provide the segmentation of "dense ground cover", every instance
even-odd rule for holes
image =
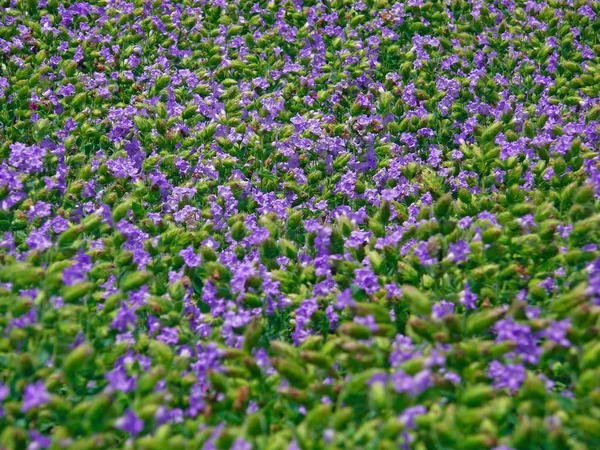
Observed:
[[[223,0],[127,1],[3,0],[0,13],[0,447],[8,449],[70,448],[205,449],[596,449],[600,447],[600,208],[600,40],[600,4],[590,1],[348,1],[227,2]]]

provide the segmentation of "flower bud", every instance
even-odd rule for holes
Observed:
[[[279,358],[275,358],[272,362],[274,368],[294,386],[301,388],[305,388],[307,385],[307,378],[300,367],[296,364],[290,361],[284,360]]]
[[[466,332],[472,335],[481,333],[488,330],[493,325],[505,315],[506,311],[500,307],[476,313],[471,316],[467,319],[466,326]]]
[[[161,364],[166,367],[170,367],[173,359],[173,352],[169,346],[163,342],[155,340],[152,340],[149,345],[149,354],[157,364]]]
[[[495,122],[483,131],[481,138],[481,142],[484,144],[493,142],[497,135],[502,130],[503,124],[502,122]]]
[[[422,314],[426,316],[430,316],[432,309],[432,304],[429,298],[416,288],[412,286],[408,285],[402,285],[402,293],[403,297],[409,304],[412,310],[418,314]]]
[[[89,362],[93,354],[93,349],[87,344],[82,344],[70,352],[66,357],[63,362],[62,366],[65,373],[68,377],[73,377],[86,366]]]
[[[263,416],[259,413],[250,414],[246,417],[245,424],[246,433],[250,436],[255,437],[259,436],[264,433],[266,427]]]
[[[434,205],[434,215],[438,220],[444,218],[448,213],[453,201],[452,195],[449,192],[440,197]]]
[[[81,282],[71,286],[64,286],[61,292],[61,296],[66,303],[74,303],[92,292],[95,287],[94,283],[88,282]]]
[[[158,92],[165,88],[171,81],[171,77],[168,75],[162,75],[156,79],[155,85],[155,89],[157,93]]]
[[[356,323],[351,322],[347,322],[338,327],[338,332],[343,335],[349,336],[355,339],[364,340],[371,338],[371,333],[370,329],[366,326]]]
[[[255,318],[247,325],[247,327],[244,335],[243,350],[249,353],[257,346],[259,342],[263,332],[263,328],[261,323],[259,319]]]
[[[120,286],[122,290],[126,292],[137,289],[147,283],[152,276],[152,274],[148,272],[133,271],[126,274],[121,278],[120,282]]]
[[[491,386],[482,384],[478,384],[467,388],[463,393],[460,398],[460,402],[468,406],[475,406],[482,405],[493,397],[494,393],[494,388]]]
[[[307,428],[312,431],[317,430],[321,430],[327,426],[329,422],[330,418],[332,414],[332,404],[321,404],[312,409],[307,415],[305,421]]]

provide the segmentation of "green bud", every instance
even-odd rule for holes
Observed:
[[[353,410],[349,407],[343,407],[338,409],[333,416],[333,426],[335,430],[339,431],[343,431],[351,420],[353,415]]]
[[[71,265],[73,263],[70,261],[66,261],[62,260],[51,264],[48,268],[46,274],[45,283],[48,289],[55,290],[59,288],[62,284],[63,270]]]
[[[545,384],[543,380],[532,373],[528,371],[527,377],[525,381],[521,390],[521,394],[523,398],[535,401],[542,401],[546,396],[546,389]]]
[[[223,373],[212,370],[208,371],[208,376],[212,386],[215,391],[222,393],[226,393],[228,390],[228,386],[227,377]]]
[[[92,348],[87,344],[82,344],[70,352],[64,360],[62,366],[64,371],[67,376],[72,377],[76,375],[80,371],[88,364],[93,354]]]
[[[197,112],[197,106],[193,104],[190,104],[190,105],[186,107],[182,113],[182,118],[185,120],[192,118]]]
[[[168,291],[169,295],[174,302],[181,302],[183,299],[185,295],[186,291],[186,289],[181,280],[179,280],[174,283],[173,283],[168,287]]]
[[[275,358],[273,362],[274,368],[294,386],[301,388],[305,388],[307,385],[307,377],[298,365],[290,361],[285,360],[277,358]]]
[[[25,430],[18,428],[15,426],[9,426],[7,425],[4,429],[0,437],[0,442],[3,448],[9,449],[11,450],[15,449],[26,448],[27,441],[29,440],[28,436]]]
[[[571,311],[578,305],[584,302],[587,297],[585,291],[586,289],[585,284],[581,283],[569,292],[559,297],[551,302],[550,307],[551,311],[557,314],[561,317],[563,317]]]
[[[318,352],[309,350],[303,350],[300,354],[300,358],[307,362],[325,370],[331,370],[333,366],[333,362],[329,357],[325,356]]]
[[[434,209],[434,214],[437,219],[441,219],[445,217],[448,213],[453,201],[452,195],[449,192],[440,197],[437,201],[434,206],[433,211]]]
[[[481,138],[482,143],[490,143],[494,141],[494,140],[501,130],[503,125],[502,122],[495,122],[495,123],[491,125],[483,131]]]
[[[381,204],[378,215],[380,220],[383,224],[387,224],[389,221],[391,214],[391,205],[389,201],[384,200]]]
[[[246,432],[249,436],[256,437],[261,435],[264,431],[265,427],[263,418],[260,413],[249,414],[246,418],[245,423]]]
[[[280,239],[280,241],[279,242],[282,254],[292,260],[296,260],[297,256],[297,250],[294,244],[290,241],[286,239]]]
[[[403,371],[412,376],[423,370],[425,366],[427,358],[425,357],[414,357],[402,363],[400,366]]]
[[[373,303],[358,303],[354,308],[357,314],[363,317],[370,315],[374,317],[377,323],[391,323],[391,318],[387,308],[379,304]]]
[[[498,227],[494,226],[494,227],[487,228],[482,234],[482,239],[484,243],[489,244],[495,242],[499,239],[502,234],[502,230]]]
[[[288,387],[284,388],[277,389],[277,393],[287,400],[303,405],[307,406],[311,404],[311,398],[306,391]]]
[[[423,320],[416,316],[412,316],[408,321],[409,329],[409,333],[412,332],[417,336],[427,340],[432,340],[433,336],[436,331],[434,324],[431,322]]]
[[[471,335],[485,332],[506,314],[505,310],[501,308],[495,308],[476,313],[468,318],[466,324],[466,331]]]
[[[131,208],[132,204],[132,200],[127,200],[114,208],[113,211],[112,217],[114,222],[116,223],[118,222],[125,217]]]
[[[302,213],[299,211],[295,211],[290,214],[289,213],[287,225],[288,229],[295,229],[301,226],[302,224]]]
[[[461,440],[461,449],[468,450],[478,450],[487,448],[491,448],[494,444],[495,440],[493,437],[486,434],[477,434],[479,435],[468,436]]]
[[[152,276],[152,274],[148,272],[134,271],[126,274],[123,277],[120,281],[120,286],[122,290],[126,292],[137,289],[147,283]]]
[[[262,371],[261,369],[253,358],[249,357],[243,360],[243,365],[254,378],[262,378]]]
[[[152,368],[150,371],[141,374],[137,384],[140,393],[145,394],[152,392],[157,383],[164,377],[166,372],[164,368],[160,366]]]
[[[216,253],[214,251],[211,247],[207,246],[203,246],[200,248],[200,252],[203,261],[207,261],[208,262],[212,261],[216,261],[217,257]]]
[[[173,359],[173,352],[169,346],[163,342],[155,340],[152,340],[149,345],[149,354],[158,364],[162,364],[166,367],[170,367]]]
[[[158,92],[165,88],[170,82],[172,78],[168,75],[163,75],[159,77],[156,80],[155,86],[156,92]]]
[[[94,283],[88,282],[81,282],[71,286],[67,286],[63,287],[61,296],[66,303],[73,303],[77,301],[92,292],[95,286]]]
[[[269,259],[273,259],[280,255],[280,251],[277,242],[274,238],[270,237],[260,244],[260,252],[262,257]]]
[[[232,226],[231,231],[231,236],[236,242],[240,242],[247,234],[247,230],[243,221],[238,221]]]
[[[208,59],[208,66],[212,69],[216,69],[221,62],[223,58],[221,55],[215,55]]]
[[[257,346],[259,341],[262,336],[263,328],[259,320],[255,318],[248,324],[245,332],[243,346],[243,350],[249,353]]]
[[[120,268],[124,267],[129,266],[134,263],[133,262],[133,256],[134,256],[132,251],[121,251],[117,256],[115,259],[116,266]]]
[[[466,188],[460,188],[459,191],[458,196],[459,194],[459,199],[464,203],[468,205],[471,203],[472,199],[472,194],[470,190]]]
[[[87,409],[86,414],[86,418],[93,424],[100,423],[104,418],[107,411],[110,407],[112,403],[110,397],[107,395],[99,395],[90,403]]]
[[[385,236],[385,228],[383,224],[377,220],[375,219],[370,219],[368,223],[369,228],[373,233],[376,237],[381,237]]]
[[[426,316],[430,316],[432,308],[432,304],[429,298],[416,288],[412,286],[408,285],[402,285],[402,294],[404,299],[407,300],[412,310],[419,314],[422,314]]]
[[[495,344],[491,346],[487,350],[487,354],[492,358],[498,358],[515,349],[517,345],[515,342],[508,340]]]
[[[276,354],[285,358],[290,358],[295,359],[297,356],[297,352],[296,348],[292,345],[283,341],[275,340],[270,343],[271,350]]]
[[[581,69],[580,65],[574,62],[570,61],[566,61],[561,64],[567,71],[574,73],[581,73]]]
[[[511,209],[511,213],[516,217],[522,217],[528,214],[533,214],[535,211],[535,207],[533,204],[527,203],[519,203],[521,204],[514,205]]]
[[[44,278],[45,274],[44,268],[34,267],[26,263],[14,263],[3,267],[0,271],[0,280],[4,282],[10,282],[14,284],[14,287],[23,288],[34,286],[40,282]]]
[[[593,343],[585,349],[582,357],[580,365],[582,369],[592,369],[600,366],[600,343]]]
[[[463,393],[460,398],[460,402],[468,406],[478,406],[484,404],[493,397],[495,391],[493,387],[488,385],[478,384],[467,388]]]
[[[332,414],[332,405],[328,404],[321,404],[310,411],[307,415],[305,421],[306,425],[309,430],[321,430],[325,428],[328,424],[330,418]]]
[[[92,214],[84,219],[81,223],[81,224],[84,228],[85,232],[91,232],[96,230],[100,227],[102,219],[101,217],[100,217],[96,214]]]
[[[588,184],[579,188],[576,193],[574,199],[575,202],[582,205],[587,203],[593,199],[595,193],[595,189],[593,185]]]
[[[597,439],[600,438],[600,421],[594,418],[587,415],[578,415],[573,418],[578,430],[580,430],[585,434],[592,436]]]
[[[333,168],[336,170],[340,170],[346,167],[349,161],[350,161],[351,155],[350,153],[343,153],[339,155],[338,155],[334,161],[333,164]]]
[[[371,332],[369,328],[363,325],[357,323],[351,322],[346,322],[340,326],[338,330],[340,334],[349,336],[355,339],[364,340],[371,338]]]

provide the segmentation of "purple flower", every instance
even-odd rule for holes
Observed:
[[[156,339],[170,345],[176,345],[179,340],[178,331],[177,327],[164,327],[159,334]]]
[[[34,430],[30,430],[29,435],[31,439],[31,443],[29,445],[27,450],[35,450],[49,448],[52,444],[52,439],[49,437],[41,434]]]
[[[0,383],[0,404],[7,398],[10,392],[9,388]],[[2,407],[0,405],[0,418],[4,416],[4,411]]]
[[[452,314],[454,311],[454,304],[450,302],[444,301],[446,300],[441,300],[440,302],[433,305],[432,310],[432,317],[435,319],[439,319],[448,314]]]
[[[470,247],[466,241],[460,239],[455,243],[449,243],[448,254],[449,259],[454,262],[460,262],[465,261],[468,259],[466,255],[472,252],[471,251]]]
[[[136,319],[135,308],[130,308],[123,302],[111,324],[112,328],[121,332],[125,332],[130,324],[132,327],[135,326]]]
[[[501,342],[508,340],[515,342],[517,346],[515,350],[507,354],[508,357],[521,356],[525,362],[535,364],[538,362],[539,355],[543,352],[537,343],[537,336],[531,330],[529,325],[515,322],[510,317],[506,319],[498,321],[494,326],[494,331],[497,333],[496,342]]]
[[[372,315],[368,315],[365,317],[354,316],[354,322],[362,325],[367,327],[372,332],[376,332],[378,328],[375,319]]]
[[[389,361],[392,367],[397,367],[405,361],[417,355],[414,351],[414,345],[413,345],[410,337],[405,336],[398,334],[393,344],[392,350],[389,357]]]
[[[552,277],[548,277],[543,281],[539,283],[539,286],[547,290],[548,294],[549,293],[555,289],[556,285]]]
[[[46,391],[45,385],[43,381],[38,381],[38,382],[28,385],[25,387],[21,409],[22,412],[26,412],[35,407],[40,406],[49,402],[50,400],[50,394]]]
[[[235,440],[231,448],[231,450],[250,450],[252,449],[252,445],[244,440],[244,439],[240,437]]]
[[[417,396],[428,388],[431,384],[431,378],[432,372],[428,369],[418,372],[413,378],[402,370],[398,369],[391,377],[392,384],[395,391],[399,393],[406,392],[412,397]]]
[[[123,416],[115,421],[115,427],[130,434],[130,435],[135,436],[143,431],[144,427],[144,422],[140,419],[128,408]]]
[[[523,364],[509,364],[503,365],[497,361],[492,361],[487,373],[488,377],[495,379],[492,386],[498,389],[507,388],[512,391],[517,391],[526,378],[526,372]]]
[[[541,335],[545,337],[549,340],[555,342],[564,347],[571,347],[571,342],[567,339],[566,335],[570,326],[570,321],[568,318],[561,321],[552,321],[549,327],[541,332]]]
[[[464,284],[464,289],[460,295],[460,303],[464,305],[467,310],[476,308],[477,295],[471,292],[469,284],[466,281]]]
[[[179,254],[184,260],[185,264],[192,268],[199,266],[201,263],[201,257],[194,252],[193,246],[190,246],[185,249],[182,249]]]
[[[113,370],[106,373],[105,378],[107,379],[110,388],[119,391],[126,393],[132,391],[135,387],[135,378],[128,377],[125,370],[121,365]]]
[[[414,254],[419,260],[420,264],[424,266],[428,265],[432,265],[436,262],[436,258],[433,257],[430,252],[430,242],[421,241],[414,250]]]
[[[349,289],[344,289],[346,290],[340,292],[337,296],[336,301],[336,306],[335,304],[336,309],[340,310],[346,307],[347,306],[352,306],[356,303],[352,297],[352,291]]]
[[[361,268],[359,269],[355,269],[355,281],[358,286],[362,289],[369,295],[370,295],[376,292],[380,289],[378,278],[369,268]]]
[[[459,220],[457,224],[459,228],[463,229],[467,229],[471,227],[472,222],[472,218],[467,216]]]
[[[411,429],[416,426],[414,421],[415,417],[419,415],[423,415],[427,413],[426,407],[422,405],[417,405],[417,406],[405,409],[399,417],[398,420],[404,424],[407,429]]]
[[[389,299],[393,297],[400,298],[402,295],[402,291],[400,287],[395,283],[389,283],[385,285],[384,286],[384,287],[387,291],[386,298]]]

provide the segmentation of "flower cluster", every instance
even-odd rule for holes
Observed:
[[[29,1],[5,0],[0,8],[0,447],[10,449],[98,448],[181,449],[584,449],[600,447],[600,116],[600,3],[590,0],[513,1],[417,0],[294,0],[278,1],[171,0]]]

